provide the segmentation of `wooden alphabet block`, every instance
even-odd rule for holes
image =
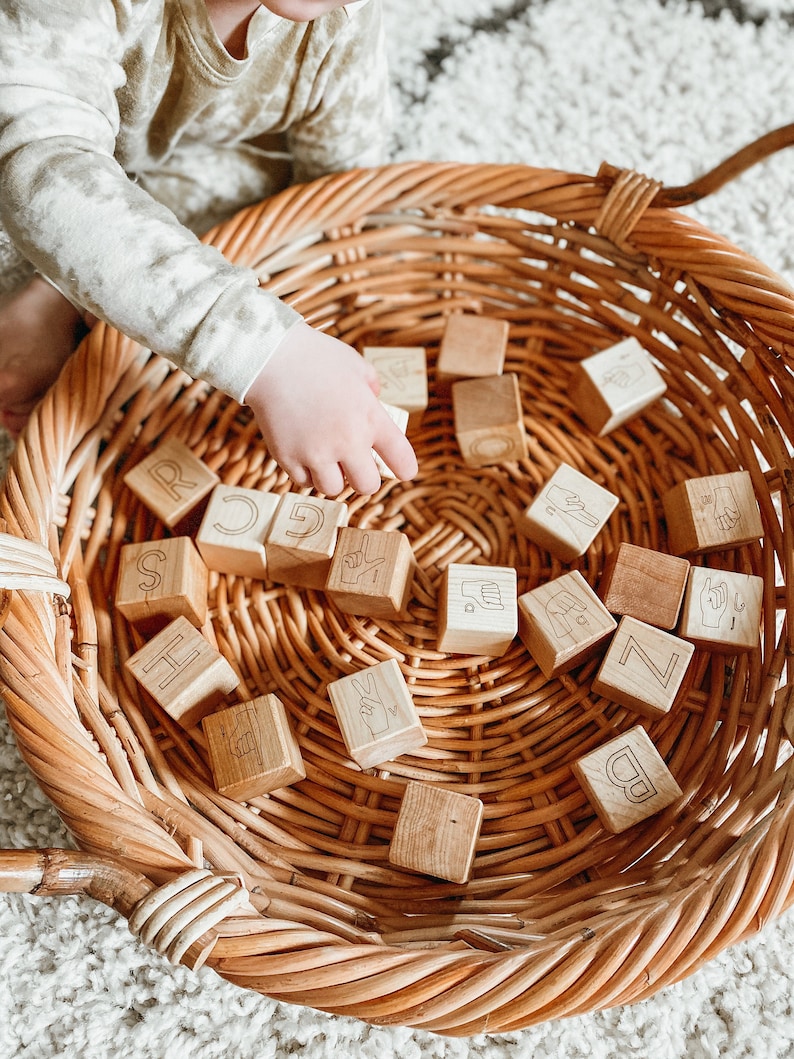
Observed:
[[[510,373],[473,379],[458,380],[452,384],[452,398],[455,436],[465,464],[470,467],[482,467],[526,458],[528,453],[526,434],[517,375]]]
[[[739,651],[752,649],[759,644],[764,586],[763,578],[732,571],[715,570],[702,567],[691,567],[678,634],[698,645],[716,651]]]
[[[126,660],[126,666],[135,678],[172,718],[186,729],[193,727],[219,704],[223,697],[238,686],[238,676],[226,658],[216,649],[183,617],[178,617]]]
[[[427,407],[429,398],[428,391],[427,355],[424,347],[363,347],[363,358],[374,367],[380,383],[380,398],[383,402],[402,409],[409,413],[409,427],[418,423]]]
[[[381,403],[393,421],[403,433],[406,433],[409,419],[409,415],[408,410],[382,402]],[[373,457],[380,473],[382,478],[389,479],[393,479],[396,477],[394,473],[377,452],[373,449]]]
[[[416,567],[410,541],[405,534],[395,531],[364,529],[348,526],[340,529],[325,588],[326,594],[345,613],[392,619],[403,617],[409,601]]]
[[[680,689],[694,651],[694,645],[669,633],[625,615],[620,622],[592,684],[593,693],[606,697],[643,715],[654,719],[669,712]]]
[[[485,808],[479,799],[454,791],[425,783],[410,781],[406,786],[389,849],[389,860],[391,864],[457,883],[466,883],[470,877]]]
[[[439,593],[438,650],[453,653],[485,655],[497,658],[506,652],[518,632],[517,589],[517,577],[515,568],[451,563],[443,573]]]
[[[348,508],[344,503],[329,499],[289,492],[281,497],[265,540],[266,559],[269,579],[286,584],[319,589],[324,588],[337,541],[338,530],[348,522]]]
[[[270,694],[235,704],[205,717],[201,724],[206,737],[211,769],[215,786],[218,792],[236,800],[245,801],[289,785],[305,777],[306,773],[299,746],[290,726],[284,705],[276,695]]]
[[[566,463],[562,463],[539,491],[537,495],[518,520],[517,527],[527,538],[545,549],[552,555],[565,562],[571,561],[584,553],[605,525],[618,504],[618,497]]]
[[[634,416],[661,397],[667,389],[665,381],[647,352],[633,336],[580,361],[572,377],[570,395],[578,415],[597,436],[604,436]]]
[[[623,542],[606,557],[604,569],[598,584],[598,593],[607,609],[613,614],[628,615],[663,629],[672,630],[677,624],[691,563],[687,559]]]
[[[446,321],[437,359],[436,372],[439,382],[444,383],[459,379],[498,375],[503,372],[509,327],[508,322],[497,318],[470,314],[453,313]]]
[[[172,527],[196,507],[210,492],[219,481],[218,475],[193,453],[187,445],[175,438],[168,438],[124,475],[123,480],[130,490],[168,527]]]
[[[267,575],[265,540],[280,499],[276,493],[221,484],[214,487],[195,539],[196,545],[207,566],[218,572],[262,579]]]
[[[155,541],[125,544],[120,551],[115,606],[138,631],[150,635],[158,631],[175,618],[183,616],[193,625],[200,628],[207,618],[208,569],[189,537],[181,536]]]
[[[519,634],[528,651],[547,678],[569,670],[592,656],[598,648],[615,630],[617,623],[579,571],[573,570],[518,597]]]
[[[572,769],[603,825],[613,833],[619,833],[665,808],[682,796],[681,789],[643,727],[638,724],[623,735],[618,736],[575,762]]]
[[[694,554],[735,547],[758,539],[764,534],[761,518],[749,472],[743,470],[690,479],[676,485],[662,496],[670,551],[683,554]]]
[[[328,686],[329,697],[335,712],[348,753],[363,770],[379,765],[424,746],[428,740],[407,685],[396,660],[390,659],[331,682]]]

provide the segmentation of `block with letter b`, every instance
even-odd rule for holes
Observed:
[[[518,519],[517,528],[530,540],[547,550],[550,554],[563,561],[570,561],[584,554],[606,523],[618,504],[618,497],[566,463],[562,463],[541,488],[535,498]]]
[[[268,574],[264,541],[269,530],[280,498],[277,494],[220,483],[214,487],[195,538],[196,546],[210,569],[223,573],[262,579]]]
[[[289,492],[281,496],[265,541],[265,551],[269,579],[290,585],[320,589],[324,589],[338,537],[338,530],[348,522],[348,509],[344,502]]]
[[[484,655],[498,657],[508,649],[518,631],[517,590],[517,577],[515,568],[450,563],[444,572],[439,591],[438,650],[452,653]]]
[[[345,613],[390,619],[404,617],[410,597],[415,569],[415,562],[409,538],[399,531],[363,529],[347,526],[340,529],[325,588],[327,596]]]
[[[239,678],[228,660],[183,616],[174,620],[125,661],[127,669],[172,719],[187,729],[192,728],[205,716],[217,707],[224,697],[238,686]]]
[[[175,438],[169,438],[164,441],[125,474],[123,480],[130,490],[168,527],[173,527],[192,511],[210,492],[219,481],[218,475],[206,464],[193,453],[189,446]]]
[[[604,436],[660,398],[666,391],[666,383],[647,352],[633,336],[586,358],[577,367],[571,383],[571,399],[578,415],[596,435]]]
[[[764,583],[760,576],[702,567],[691,567],[678,634],[700,646],[716,651],[748,651],[758,645],[760,636]]]
[[[484,813],[483,803],[478,798],[426,783],[411,781],[406,786],[389,850],[389,860],[391,864],[457,883],[466,883],[470,876]]]
[[[619,833],[665,808],[682,796],[681,789],[642,725],[637,725],[624,734],[616,737],[573,763],[572,769],[603,825],[613,833]]]
[[[704,553],[749,543],[763,536],[763,527],[757,501],[749,472],[743,470],[685,480],[663,494],[662,499],[667,527],[670,550],[679,554]]]
[[[208,569],[189,537],[180,536],[160,540],[131,543],[122,546],[119,557],[119,568],[114,602],[116,607],[133,626],[144,635],[150,635],[158,631],[176,617],[183,616],[199,629],[206,622],[207,612]]]
[[[623,616],[620,621],[592,684],[593,693],[602,695],[642,715],[652,718],[662,716],[670,711],[681,688],[695,649],[692,643],[628,616]]]

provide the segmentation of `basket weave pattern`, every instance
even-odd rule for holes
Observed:
[[[421,469],[413,483],[386,482],[373,498],[348,497],[351,525],[403,531],[411,540],[419,571],[405,622],[345,616],[320,592],[212,574],[210,596],[213,635],[251,696],[275,691],[287,707],[307,768],[307,780],[245,805],[214,792],[201,731],[186,734],[140,692],[121,664],[140,644],[112,604],[120,547],[167,532],[122,483],[122,474],[164,437],[178,436],[229,484],[282,491],[290,485],[264,449],[247,411],[101,324],[93,329],[33,418],[16,451],[0,501],[9,531],[48,545],[72,591],[71,607],[53,607],[51,598],[16,591],[0,639],[0,676],[19,749],[83,851],[120,860],[157,885],[202,864],[245,878],[252,905],[221,920],[208,961],[223,977],[276,998],[381,1023],[399,1023],[450,1034],[497,1032],[638,1000],[681,978],[781,913],[792,901],[792,776],[781,695],[794,612],[792,358],[794,293],[770,270],[679,212],[651,205],[657,186],[631,175],[616,182],[525,166],[404,164],[326,178],[245,211],[206,237],[316,325],[356,345],[426,346],[430,363],[431,405],[413,439]],[[573,760],[638,722],[633,713],[590,692],[597,661],[546,681],[518,638],[501,659],[447,655],[436,650],[436,590],[450,561],[516,567],[520,593],[575,567],[595,585],[606,553],[622,541],[667,550],[660,496],[679,480],[740,469],[750,471],[765,527],[762,541],[708,557],[710,564],[764,578],[763,626],[757,649],[733,656],[696,651],[688,693],[669,715],[645,725],[685,794],[677,804],[618,836],[605,832],[570,771]],[[463,465],[455,442],[449,398],[432,386],[434,358],[449,313],[493,314],[511,325],[505,370],[518,374],[530,444],[528,461],[473,470]],[[472,879],[463,886],[414,875],[388,865],[388,844],[406,779],[428,780],[483,799],[485,816]],[[398,661],[430,738],[426,748],[364,773],[348,759],[326,691],[329,681],[390,657]],[[651,353],[668,386],[665,399],[603,439],[590,435],[567,396],[576,362],[630,334]],[[515,532],[515,518],[562,460],[619,496],[619,508],[581,560],[565,566]]]

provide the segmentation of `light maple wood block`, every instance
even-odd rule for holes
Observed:
[[[405,680],[396,660],[390,659],[331,682],[328,686],[329,697],[335,712],[348,753],[363,770],[379,765],[424,746],[427,742],[427,737]]]
[[[749,472],[742,470],[690,479],[676,485],[662,496],[670,551],[682,554],[696,554],[734,547],[759,539],[764,533],[757,501]]]
[[[363,358],[375,368],[380,384],[379,398],[385,403],[405,410],[409,415],[408,426],[417,425],[428,405],[428,388],[427,356],[425,347],[363,347]]]
[[[603,825],[613,833],[620,833],[670,805],[683,795],[681,789],[642,725],[637,725],[624,734],[614,738],[574,763],[572,769]]]
[[[436,373],[438,381],[443,384],[459,379],[498,375],[502,373],[504,366],[509,328],[507,321],[492,317],[470,314],[454,313],[448,317],[443,332],[436,364]]]
[[[528,453],[526,433],[517,375],[509,373],[480,378],[460,380],[452,384],[452,400],[455,436],[465,465],[475,468],[524,459]]]
[[[636,339],[632,336],[580,362],[573,374],[570,393],[572,403],[578,415],[596,436],[604,436],[639,413],[662,396],[667,388],[666,383],[647,352]]]
[[[305,777],[306,772],[298,743],[291,729],[284,705],[275,694],[267,694],[231,706],[206,716],[201,723],[206,738],[214,784],[218,792],[236,800],[246,801],[289,785]]]
[[[409,416],[408,410],[380,401],[384,408],[398,428],[405,434],[408,428]],[[372,454],[382,478],[389,479],[393,479],[397,476],[374,449]]]
[[[239,684],[238,676],[229,662],[185,617],[179,617],[170,623],[135,653],[126,660],[126,667],[143,687],[173,719],[186,729],[193,727],[207,714],[216,708],[226,694],[234,690]]]
[[[695,649],[693,644],[676,636],[625,615],[620,621],[592,685],[592,693],[604,696],[644,716],[656,718],[669,712],[681,687]]]
[[[519,631],[520,638],[544,675],[548,678],[567,671],[591,657],[616,628],[617,623],[580,572],[574,569],[518,597]]]
[[[389,849],[389,860],[391,864],[457,883],[464,883],[469,880],[482,824],[484,807],[480,799],[433,785],[410,780],[406,786]]]
[[[515,568],[451,563],[443,573],[439,590],[438,609],[438,650],[452,653],[485,655],[496,658],[506,652],[518,632],[517,577]]]
[[[628,615],[666,630],[672,630],[678,621],[690,567],[689,561],[683,558],[624,542],[607,556],[598,586],[598,593],[607,609],[613,614]]]
[[[291,585],[321,589],[325,586],[337,540],[339,529],[348,523],[348,508],[343,502],[289,492],[281,496],[265,541],[266,560],[269,579]]]
[[[517,521],[517,527],[527,538],[545,549],[552,555],[566,563],[584,554],[603,528],[620,501],[618,497],[566,463],[561,463]]]
[[[208,568],[190,538],[185,535],[156,541],[131,543],[123,546],[120,551],[117,584],[114,600],[115,606],[139,632],[151,634],[158,631],[176,617],[185,616],[192,625],[201,628],[207,619]]]
[[[197,548],[209,568],[222,573],[264,579],[267,574],[265,539],[270,528],[280,497],[274,493],[220,483],[214,488],[195,538]]]
[[[325,588],[326,594],[344,613],[391,619],[404,617],[411,593],[416,566],[410,542],[405,534],[395,531],[364,529],[348,526],[340,529]]]
[[[691,567],[678,633],[682,637],[710,650],[740,651],[755,648],[759,642],[761,624],[764,586],[763,578],[732,571],[717,570],[701,567]]]
[[[219,481],[218,475],[191,451],[186,444],[174,438],[168,438],[158,446],[125,474],[123,480],[129,489],[168,527],[172,527],[194,509],[211,491]]]

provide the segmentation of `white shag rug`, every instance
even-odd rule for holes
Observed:
[[[514,162],[594,174],[601,161],[632,167],[669,184],[685,183],[755,137],[794,119],[794,2],[782,0],[435,0],[386,0],[397,126],[393,159]],[[310,1059],[568,1059],[741,1059],[794,1057],[794,911],[722,955],[686,981],[636,1005],[545,1024],[507,1035],[448,1039],[409,1029],[384,1029],[275,1002],[227,983],[210,970],[175,969],[132,937],[123,918],[91,900],[0,895],[0,1059],[261,1059],[297,1055]],[[742,177],[691,212],[794,282],[794,151],[781,154]],[[21,761],[0,710],[0,847],[68,846],[68,837]],[[0,473],[11,448],[0,435]]]

